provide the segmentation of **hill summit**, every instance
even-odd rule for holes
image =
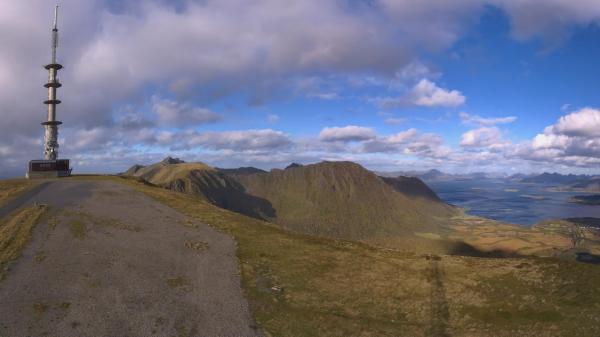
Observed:
[[[268,173],[241,176],[237,178],[250,194],[269,200],[276,211],[276,217],[270,220],[290,229],[310,234],[356,239],[410,233],[414,231],[436,231],[438,223],[457,212],[454,208],[442,202],[423,182],[416,178],[382,178],[353,162],[325,162],[303,166],[296,166],[292,169],[274,170]]]
[[[215,205],[229,210],[257,218],[264,219],[274,216],[274,210],[268,201],[251,195],[245,192],[245,188],[231,176],[219,170],[202,163],[187,163],[182,160],[168,157],[162,161],[148,166],[134,165],[122,175],[138,178],[151,184],[176,191],[200,196]]]
[[[416,232],[436,232],[445,221],[457,213],[457,209],[443,202],[427,185],[417,178],[402,177],[392,178],[383,178],[353,162],[324,162],[308,165],[290,165],[286,170],[254,171],[244,169],[242,174],[234,170],[221,171],[202,164],[165,161],[145,167],[134,166],[125,174],[140,178],[150,183],[174,190],[199,195],[221,207],[272,222],[289,229],[308,234],[349,239],[366,239],[391,235],[404,235]]]

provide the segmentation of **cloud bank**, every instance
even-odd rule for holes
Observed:
[[[490,5],[501,9],[510,17],[512,37],[521,41],[540,38],[548,41],[565,36],[569,27],[600,22],[600,6],[597,1],[585,0],[482,0],[432,1],[382,0],[333,1],[307,0],[293,3],[276,0],[194,0],[133,2],[101,0],[62,0],[60,60],[66,67],[60,74],[64,87],[58,92],[64,102],[59,108],[59,118],[69,121],[61,131],[62,151],[83,166],[94,167],[98,160],[106,160],[108,169],[125,166],[134,161],[154,159],[154,154],[166,149],[222,151],[237,152],[278,150],[282,153],[271,153],[274,163],[292,155],[292,147],[301,158],[323,158],[322,154],[315,154],[315,144],[331,149],[339,145],[326,143],[360,142],[347,152],[365,154],[397,152],[433,158],[451,154],[439,135],[407,130],[394,134],[380,135],[374,130],[360,125],[332,128],[308,140],[277,130],[256,128],[206,132],[196,127],[224,123],[227,100],[241,101],[251,106],[264,104],[301,93],[314,99],[325,100],[343,99],[331,86],[322,91],[323,82],[308,88],[298,85],[310,79],[345,78],[350,86],[357,81],[384,83],[398,89],[398,96],[378,98],[374,102],[387,109],[406,105],[427,108],[457,108],[466,104],[468,94],[441,81],[440,75],[419,62],[420,52],[433,54],[446,51],[463,37]],[[53,4],[30,0],[0,2],[0,27],[3,49],[0,55],[0,101],[3,117],[0,127],[0,176],[20,174],[27,160],[41,155],[41,143],[45,73],[41,66],[49,60],[49,27]],[[519,145],[511,157],[588,166],[597,161],[598,111],[590,108],[566,115],[526,145]],[[460,143],[467,148],[485,148],[507,141],[499,139],[497,125],[515,122],[515,117],[486,118],[461,114],[464,124],[478,127],[464,134]],[[213,104],[222,104],[223,111],[207,108]],[[402,120],[389,118],[389,125],[397,125]],[[268,119],[273,124],[279,121],[279,114]],[[297,152],[309,142],[307,153]],[[268,160],[255,154],[255,160]]]

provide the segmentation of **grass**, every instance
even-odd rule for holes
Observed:
[[[207,250],[209,247],[208,243],[200,241],[194,241],[196,242],[190,241],[186,241],[184,245],[187,248],[195,250],[199,252],[201,252]]]
[[[79,239],[83,239],[86,237],[87,229],[86,223],[81,219],[72,219],[69,223],[69,228],[71,233],[74,238]]]
[[[142,231],[142,227],[125,224],[111,218],[107,217],[95,216],[86,212],[69,210],[63,210],[59,213],[68,220],[70,231],[73,237],[79,239],[84,239],[87,234],[89,225],[94,225],[104,227],[112,227],[121,230],[134,232],[138,232]]]
[[[167,279],[167,281],[166,282],[169,287],[174,288],[179,288],[187,286],[190,284],[190,281],[187,279],[183,277],[179,277],[175,278]]]
[[[426,229],[432,232],[437,232],[439,223],[460,212],[442,203],[425,198],[410,197],[398,191],[373,173],[356,164],[348,162],[324,162],[299,168],[276,171],[265,174],[239,176],[239,179],[250,194],[270,201],[276,211],[276,216],[266,219],[289,229],[305,233],[342,239],[361,240],[392,235],[405,235]]]
[[[36,317],[39,320],[46,312],[49,308],[49,305],[42,303],[34,303],[32,306],[33,309]]]
[[[47,210],[47,206],[33,206],[24,208],[17,210],[7,217],[0,220],[0,279],[2,279],[2,275],[6,265],[20,256],[20,253],[31,239],[32,231],[36,223]]]
[[[554,259],[528,258],[494,259],[453,256],[437,257],[374,247],[361,243],[323,238],[293,233],[270,224],[218,208],[196,197],[149,186],[121,178],[109,178],[130,186],[179,211],[232,235],[236,241],[243,287],[257,323],[271,336],[424,336],[428,335],[483,336],[559,336],[563,335],[592,336],[600,335],[600,288],[596,285],[600,275],[599,267]]]
[[[12,199],[16,197],[20,194],[36,186],[36,182],[26,179],[11,179],[7,180],[0,180],[0,207],[8,203]]]

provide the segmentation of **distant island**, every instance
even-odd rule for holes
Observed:
[[[569,202],[574,203],[586,205],[596,206],[600,205],[600,194],[595,194],[597,195],[584,195],[574,196],[569,199]]]

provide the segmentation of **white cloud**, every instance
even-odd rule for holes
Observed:
[[[339,99],[339,94],[331,92],[320,92],[318,93],[309,93],[306,97],[313,98],[324,100],[334,100]]]
[[[155,114],[157,115],[159,123],[165,125],[188,127],[204,124],[218,122],[221,118],[221,116],[207,109],[195,107],[188,103],[182,103],[175,101],[164,99],[155,96],[151,99],[153,104],[152,108]]]
[[[600,137],[600,110],[589,108],[585,108],[569,114],[560,118],[558,122],[553,127],[552,132],[559,134],[570,136],[593,137]]]
[[[60,60],[66,67],[59,75],[65,86],[58,91],[63,103],[59,106],[58,117],[65,123],[60,132],[67,140],[60,152],[75,158],[105,158],[98,153],[115,154],[123,163],[142,156],[135,150],[136,145],[180,146],[182,130],[163,131],[155,120],[179,128],[189,124],[205,123],[216,118],[214,112],[200,108],[233,97],[246,97],[253,102],[264,102],[294,93],[294,82],[304,78],[348,79],[368,77],[365,81],[388,83],[403,79],[401,93],[413,94],[381,101],[392,106],[409,104],[452,107],[464,104],[465,98],[461,92],[444,88],[435,83],[440,75],[418,62],[418,51],[435,52],[447,50],[479,19],[489,4],[503,8],[510,15],[513,34],[518,40],[558,33],[565,27],[597,23],[600,16],[600,5],[595,0],[518,0],[342,1],[308,0],[292,3],[276,0],[178,0],[178,7],[167,1],[119,1],[118,11],[113,0],[62,0]],[[34,1],[0,1],[0,25],[3,49],[0,55],[0,103],[3,119],[0,129],[0,172],[21,172],[26,160],[40,155],[43,130],[39,124],[45,117],[41,84],[47,80],[45,71],[38,66],[48,62],[49,24],[51,20],[53,3]],[[569,136],[560,158],[589,165],[597,147],[597,134],[589,124],[581,124],[580,119],[595,125],[592,112],[560,120],[548,134]],[[150,99],[155,89],[159,97],[174,97],[159,104],[159,116],[134,112],[119,115],[118,108],[130,104],[138,106]],[[304,91],[305,96],[326,98],[346,97],[336,86],[320,84],[311,91]],[[25,79],[18,85],[14,85],[14,79]]]
[[[494,127],[484,127],[468,131],[462,135],[460,145],[464,147],[488,147],[502,143],[502,132],[498,128]]]
[[[343,127],[327,127],[322,130],[319,135],[319,140],[326,142],[341,142],[362,141],[366,140],[373,139],[376,135],[374,130],[370,128],[351,125]]]
[[[512,116],[506,117],[486,118],[475,115],[471,115],[465,112],[459,112],[459,116],[463,124],[469,125],[482,126],[494,126],[500,124],[507,124],[512,123],[517,120],[517,117]]]
[[[429,158],[442,158],[447,157],[452,153],[451,149],[444,145],[442,138],[439,135],[431,133],[421,134],[416,129],[412,128],[401,132],[387,136],[381,136],[364,143],[361,152],[366,153],[382,153],[412,155]]]
[[[69,137],[65,140],[69,141],[69,146],[71,150],[91,150],[103,147],[114,137],[114,132],[108,128],[104,127],[95,127],[97,128],[78,130],[74,132],[72,137]]]
[[[200,146],[215,150],[250,151],[260,151],[281,149],[289,147],[293,144],[288,135],[280,131],[276,131],[271,129],[262,129],[260,130],[252,130],[200,133],[190,132],[182,135],[182,139],[185,147],[193,147]]]
[[[390,117],[391,118],[386,118],[384,121],[385,124],[390,125],[398,125],[402,124],[406,122],[406,119],[402,118],[398,118]]]
[[[454,90],[448,90],[440,87],[435,83],[427,79],[421,79],[412,89],[402,96],[398,97],[390,97],[378,98],[374,100],[377,105],[382,108],[393,108],[411,105],[427,107],[457,107],[463,105],[467,99],[460,91]]]
[[[539,134],[535,136],[532,142],[533,149],[564,149],[568,146],[570,142],[570,137],[563,135],[557,135],[550,133],[548,134]]]
[[[413,89],[409,95],[409,100],[414,104],[419,106],[434,107],[455,107],[465,104],[466,98],[462,93],[456,90],[448,90],[441,88],[434,83],[426,79],[422,79]]]
[[[537,134],[528,145],[520,149],[516,154],[519,158],[528,160],[551,163],[569,166],[577,166],[584,167],[597,166],[600,162],[600,133],[597,128],[600,127],[600,110],[593,108],[585,108],[560,117],[555,124],[545,128],[543,133]]]
[[[425,78],[430,79],[434,79],[440,77],[441,75],[440,73],[432,71],[428,66],[419,61],[413,61],[401,69],[395,76],[402,81],[412,81],[419,80]]]

